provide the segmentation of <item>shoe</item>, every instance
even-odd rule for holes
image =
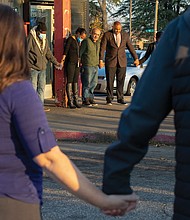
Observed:
[[[74,101],[74,106],[75,104],[76,108],[81,108],[82,106],[76,101]]]
[[[97,106],[98,104],[93,100],[89,100],[90,104],[92,104],[92,106]]]
[[[77,107],[72,103],[68,103],[68,107],[71,109],[76,109]]]
[[[72,92],[73,94],[72,87],[72,83],[68,83],[66,86],[66,90],[68,99],[68,103],[66,104],[68,104],[68,108],[72,109],[76,109],[76,107],[73,103],[73,96]]]
[[[49,112],[50,110],[50,108],[44,107],[44,112]]]
[[[83,101],[83,105],[88,106],[92,106],[89,100],[90,99],[86,99]]]
[[[122,98],[121,100],[117,100],[118,103],[125,105],[127,104]]]
[[[111,101],[107,101],[107,103],[106,104],[110,106],[112,105],[112,102]]]
[[[78,84],[77,83],[73,83],[72,87],[73,91],[73,100],[74,98],[73,103],[76,107],[77,108],[81,108],[81,106],[78,102]]]

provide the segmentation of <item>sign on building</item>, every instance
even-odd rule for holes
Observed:
[[[78,27],[81,27],[86,29],[88,33],[89,27],[89,1],[87,0],[71,0],[71,25],[72,33],[74,33]]]

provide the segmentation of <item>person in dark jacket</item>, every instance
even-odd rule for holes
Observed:
[[[48,61],[52,62],[55,66],[58,69],[62,69],[62,66],[53,55],[49,47],[47,38],[46,37],[47,28],[44,22],[39,22],[39,24],[31,29],[27,39],[28,45],[28,61],[30,69],[31,74],[31,78],[32,84],[36,92],[37,92],[42,104],[44,104],[44,96],[46,81],[46,73],[47,65]],[[49,111],[51,109],[43,107],[45,111]]]
[[[190,130],[190,42],[189,38],[190,34],[190,7],[184,14],[178,17],[170,23],[164,32],[155,51],[152,55],[151,59],[138,85],[133,97],[131,104],[122,114],[119,125],[118,132],[118,141],[107,149],[105,155],[105,159],[103,183],[103,191],[108,194],[131,194],[133,191],[130,186],[130,175],[134,166],[144,157],[147,152],[150,139],[156,134],[160,124],[173,108],[175,113],[176,143],[176,161],[175,176],[176,180],[175,185],[175,196],[173,220],[190,220]]]
[[[139,58],[139,65],[143,63],[149,58],[152,53],[156,48],[160,39],[161,36],[163,32],[161,31],[160,31],[156,33],[156,41],[149,44],[145,54],[140,60]]]
[[[107,95],[106,99],[108,105],[112,105],[112,100],[114,99],[113,92],[113,86],[115,77],[116,75],[117,85],[116,93],[117,95],[117,102],[121,104],[127,104],[124,100],[123,89],[125,79],[127,62],[126,54],[125,50],[128,49],[134,59],[134,64],[138,67],[139,63],[138,57],[133,46],[130,41],[128,33],[122,31],[122,26],[120,22],[116,21],[115,23],[114,21],[113,29],[105,33],[104,34],[101,41],[100,56],[100,65],[99,63],[100,69],[104,64],[103,65],[104,56],[105,55],[105,67],[107,84]],[[106,52],[106,56],[105,54],[105,50]]]
[[[86,37],[86,30],[83,28],[78,28],[76,31],[75,35],[70,36],[67,40],[66,43],[64,50],[62,61],[61,60],[62,65],[64,64],[66,74],[67,82],[66,88],[68,100],[68,106],[72,109],[77,108],[81,108],[81,105],[79,105],[78,100],[78,83],[80,70],[79,59],[79,48],[81,44],[81,43]]]

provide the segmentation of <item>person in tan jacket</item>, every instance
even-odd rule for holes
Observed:
[[[44,96],[46,81],[46,73],[47,65],[48,61],[52,62],[55,66],[58,69],[62,69],[62,66],[53,55],[49,47],[47,37],[46,39],[46,35],[47,29],[45,23],[39,22],[38,26],[33,27],[30,32],[27,39],[28,45],[28,63],[30,68],[32,84],[40,99],[43,105],[44,103]],[[51,109],[43,107],[45,111],[49,111]]]

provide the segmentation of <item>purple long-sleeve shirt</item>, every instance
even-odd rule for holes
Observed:
[[[32,86],[30,81],[20,81],[22,82],[17,82],[6,88],[0,95],[0,197],[8,197],[29,203],[41,203],[42,199],[42,170],[38,165],[34,163],[32,159],[36,156],[42,153],[47,152],[53,147],[57,145],[53,134],[50,129],[41,103],[37,95]]]

